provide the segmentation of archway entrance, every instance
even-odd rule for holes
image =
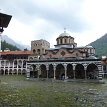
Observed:
[[[54,74],[53,65],[51,63],[49,66],[48,77],[50,78],[54,78]]]
[[[68,79],[73,79],[74,78],[73,67],[71,64],[68,64],[67,67],[67,75]]]
[[[22,73],[21,69],[18,69],[18,75],[21,75]]]
[[[17,74],[17,69],[14,69],[13,72],[13,74]]]
[[[23,68],[26,68],[26,61],[24,59],[23,64]]]
[[[26,75],[24,74],[26,74],[26,70],[24,69],[22,70],[22,74]]]
[[[13,75],[12,74],[12,69],[10,69],[9,72],[9,74]]]
[[[41,69],[41,74],[40,72],[39,78],[47,78],[47,72],[46,67],[43,63],[40,67]]]
[[[8,69],[5,69],[5,74],[8,74]]]
[[[87,73],[87,78],[90,79],[98,79],[98,68],[95,64],[91,63],[93,64],[89,64],[86,71]]]
[[[62,64],[58,64],[56,67],[56,73],[55,71],[56,77],[56,79],[64,79],[65,77],[65,70],[63,65]]]
[[[3,75],[4,74],[4,70],[2,68],[0,74]]]
[[[18,68],[22,68],[22,61],[20,59],[18,62]]]
[[[77,64],[75,68],[75,78],[78,79],[85,79],[85,73],[84,66],[81,64]]]
[[[14,68],[17,68],[17,60],[15,60],[14,63]]]
[[[31,65],[30,77],[37,78],[38,76],[38,71],[36,69],[36,65],[32,64],[34,65]]]

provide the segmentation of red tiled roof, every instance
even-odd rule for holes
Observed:
[[[1,55],[31,55],[33,53],[30,51],[9,51],[5,52],[0,52]]]

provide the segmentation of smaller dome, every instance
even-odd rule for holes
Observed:
[[[97,57],[93,56],[89,56],[88,59],[99,59]]]
[[[90,48],[94,48],[92,46],[88,45],[85,47]]]

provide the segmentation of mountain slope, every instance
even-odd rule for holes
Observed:
[[[89,45],[93,46],[96,50],[96,55],[98,55],[100,57],[106,55],[107,57],[107,34],[105,34],[105,35],[93,42],[89,44]]]
[[[8,50],[12,51],[21,50],[15,46],[10,44],[5,41],[1,41],[1,50],[3,51],[7,49],[10,49]]]
[[[29,51],[30,47],[30,46],[19,44],[17,43],[6,35],[2,35],[1,39],[2,39],[3,42],[4,40],[8,43],[13,45],[22,50],[24,50],[26,47]]]

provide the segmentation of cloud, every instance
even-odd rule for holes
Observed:
[[[1,7],[5,7],[5,11],[6,11],[13,14],[13,18],[14,16],[15,18],[23,23],[25,23],[32,24],[33,20],[41,18],[56,24],[63,28],[64,27],[66,27],[73,30],[74,31],[78,32],[83,31],[83,30],[88,28],[88,26],[85,21],[84,21],[80,15],[80,13],[82,2],[81,2],[78,0],[72,1],[74,0],[56,0],[52,1],[48,0],[32,0],[28,1],[24,0],[23,1],[21,0],[15,1],[17,0],[12,0],[8,2],[5,0],[0,3],[4,5]]]
[[[107,20],[106,9],[107,11],[106,4],[106,0],[58,0],[12,0],[8,1],[6,0],[2,0],[0,3],[1,10],[0,11],[5,13],[10,14],[13,16],[8,28],[9,29],[6,29],[4,33],[8,35],[12,38],[16,40],[18,40],[26,44],[30,43],[31,40],[41,39],[42,38],[48,40],[52,45],[56,44],[56,39],[59,35],[59,34],[63,32],[63,28],[66,27],[68,32],[73,36],[79,45],[85,45],[99,37],[103,34],[106,33],[107,23],[106,18]]]
[[[14,40],[20,43],[22,42],[22,44],[29,44],[30,46],[30,41],[32,40],[34,33],[34,32],[31,27],[24,24],[15,19],[12,19],[12,24],[11,21],[8,27],[9,28],[4,29],[4,30],[3,34],[6,35],[8,34],[9,37]]]

